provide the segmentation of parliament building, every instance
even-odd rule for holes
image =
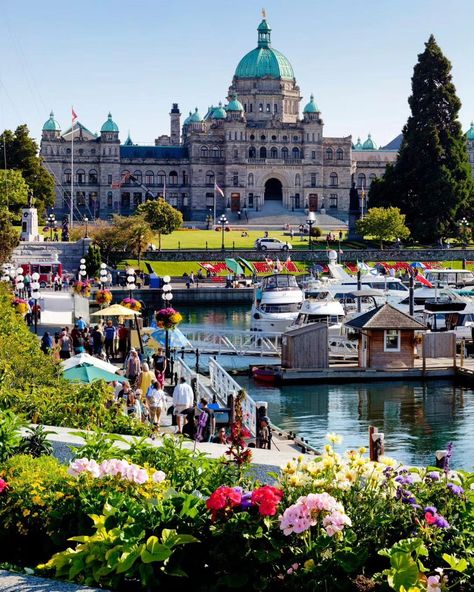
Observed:
[[[401,136],[384,148],[378,148],[370,135],[362,144],[359,138],[354,144],[352,137],[325,137],[322,114],[313,95],[304,101],[289,60],[271,45],[271,29],[264,17],[257,30],[257,47],[245,55],[238,64],[227,94],[227,103],[209,107],[205,113],[196,108],[183,120],[178,104],[173,104],[170,113],[170,134],[157,137],[154,145],[135,145],[129,135],[122,144],[118,128],[110,112],[98,135],[94,134],[78,121],[64,132],[52,113],[42,128],[41,156],[56,180],[55,214],[69,214],[72,188],[75,219],[110,218],[112,214],[130,215],[145,199],[161,196],[183,213],[185,220],[204,220],[216,208],[218,214],[224,211],[264,211],[269,201],[279,201],[283,211],[324,211],[346,220],[349,207],[349,191],[354,182],[361,196],[375,178],[383,174],[387,163],[395,161]],[[474,152],[474,126],[470,127],[467,138],[472,163]]]

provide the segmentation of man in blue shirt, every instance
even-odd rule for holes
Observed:
[[[87,328],[87,324],[83,319],[81,315],[76,322],[76,327],[81,331],[82,331]]]
[[[108,320],[106,326],[104,330],[104,335],[105,339],[104,341],[106,356],[110,359],[114,359],[114,350],[116,334],[116,329],[113,325],[112,321]]]

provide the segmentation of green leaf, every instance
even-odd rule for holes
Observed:
[[[141,545],[137,548],[130,552],[125,551],[120,558],[116,572],[118,574],[127,572],[133,565],[136,560],[140,555],[143,545]]]
[[[155,545],[153,553],[150,553],[145,547],[141,552],[141,560],[145,563],[160,562],[164,561],[169,558],[172,554],[172,549],[167,546],[160,544]]]
[[[450,567],[452,570],[462,573],[467,569],[468,565],[467,561],[463,558],[459,559],[455,556],[444,553],[442,557]]]

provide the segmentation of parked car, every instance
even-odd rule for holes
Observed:
[[[255,242],[255,248],[262,251],[269,250],[286,251],[292,249],[292,245],[288,243],[275,238],[258,238]]]

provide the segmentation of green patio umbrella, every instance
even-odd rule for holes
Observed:
[[[123,382],[126,378],[91,365],[85,365],[73,367],[63,372],[63,375],[68,381],[75,382],[91,383],[97,380],[104,380],[108,382],[116,381]]]
[[[234,273],[234,274],[239,275],[243,274],[244,272],[240,264],[234,259],[230,258],[225,258],[225,263],[228,269]]]
[[[238,257],[238,259],[239,263],[247,269],[253,274],[256,273],[256,270],[253,264],[247,260],[241,257]]]

